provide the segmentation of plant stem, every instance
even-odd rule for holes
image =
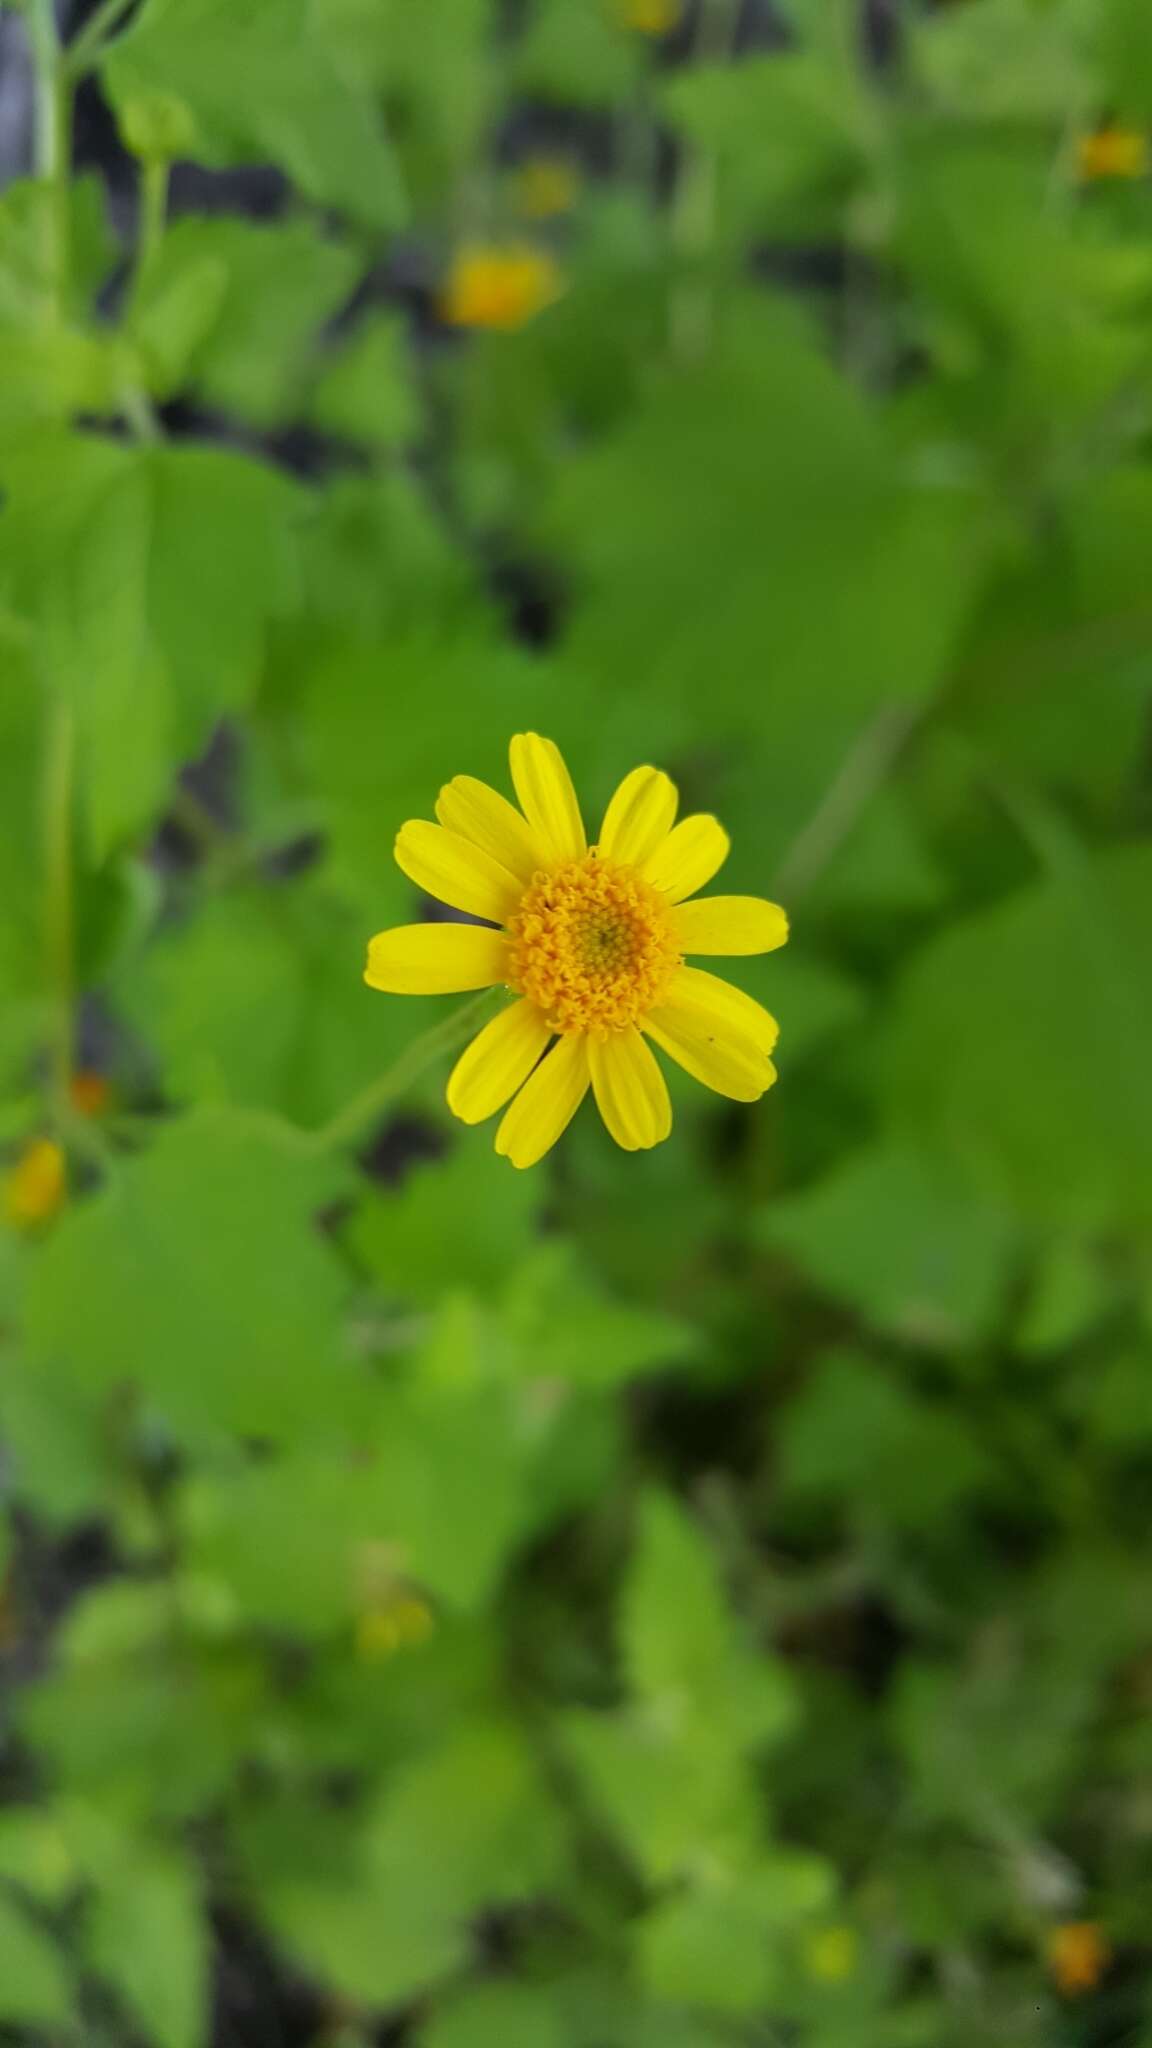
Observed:
[[[50,187],[52,196],[52,246],[50,256],[53,308],[56,321],[62,321],[66,313],[70,266],[70,228],[69,179],[71,159],[71,88],[64,70],[53,0],[31,0],[28,22],[36,76],[36,119],[35,160],[37,175]]]
[[[103,0],[66,50],[65,63],[69,76],[75,80],[82,76],[101,60],[107,43],[132,5],[132,0]]]
[[[73,1066],[74,1002],[74,925],[72,835],[75,769],[75,723],[72,707],[58,697],[50,714],[44,774],[44,813],[45,945],[47,978],[53,999],[52,1090],[60,1114],[70,1116],[70,1090]]]
[[[166,228],[170,166],[166,159],[150,158],[141,165],[139,191],[139,208],[135,257],[124,309],[124,321],[129,324],[138,308],[161,245]]]
[[[454,1011],[450,1016],[424,1033],[383,1073],[325,1125],[307,1135],[308,1150],[319,1152],[333,1150],[353,1141],[372,1125],[398,1096],[404,1093],[426,1070],[472,1035],[494,1012],[505,992],[489,988]]]
[[[852,831],[865,810],[888,777],[926,708],[919,700],[884,705],[864,729],[809,820],[785,852],[773,884],[782,898],[795,900],[813,886]]]
[[[719,169],[714,152],[691,143],[678,170],[669,221],[673,251],[682,267],[673,281],[669,314],[671,352],[682,361],[698,361],[707,354],[713,335],[716,307],[715,246],[718,217]],[[695,63],[717,65],[730,58],[738,11],[730,0],[700,0],[693,53]]]

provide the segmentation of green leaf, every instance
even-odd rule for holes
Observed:
[[[155,349],[161,329],[171,326],[174,306],[185,308],[185,323],[176,354],[175,384],[193,389],[208,403],[265,427],[287,421],[300,406],[310,369],[311,352],[321,328],[351,289],[357,268],[353,252],[299,220],[260,226],[240,219],[184,217],[172,224],[149,272],[145,297],[132,325],[140,346]]]
[[[568,2048],[571,2037],[551,1996],[545,1990],[518,1983],[482,1983],[444,2006],[418,2034],[418,2048],[508,2048],[511,2043],[531,2044],[531,2048]]]
[[[792,1255],[809,1276],[835,1296],[855,1304],[872,1323],[905,1339],[946,1348],[967,1342],[991,1328],[1007,1283],[1016,1236],[1010,1212],[966,1184],[963,1176],[912,1151],[885,1144],[851,1157],[810,1189],[760,1212],[758,1236]]]
[[[613,440],[570,462],[558,486],[549,526],[570,552],[578,598],[565,651],[565,673],[579,689],[592,677],[603,701],[586,722],[613,716],[621,702],[678,746],[705,749],[721,768],[696,799],[721,812],[735,839],[729,886],[757,888],[810,817],[882,706],[928,698],[941,677],[987,567],[996,532],[990,508],[976,493],[911,483],[884,425],[825,359],[805,325],[787,307],[740,301],[731,341],[698,368],[652,370],[644,401]],[[707,491],[684,490],[685,475],[707,476]]]
[[[214,165],[272,161],[283,166],[309,198],[344,210],[374,228],[394,224],[398,207],[393,167],[367,93],[353,71],[340,69],[319,29],[309,0],[249,0],[241,16],[229,0],[151,0],[128,31],[115,39],[102,65],[102,76],[120,118],[131,120],[134,104],[168,94],[194,122],[194,137],[186,152]]]
[[[1152,1207],[1147,1161],[1152,1151],[1152,1075],[1146,1055],[1152,1021],[1152,848],[1137,843],[1115,852],[1079,857],[1063,872],[954,927],[922,952],[897,995],[884,1052],[886,1095],[892,1115],[946,1161],[962,1161],[994,1191],[1039,1218],[1075,1226],[1148,1220]],[[1061,1020],[1074,1015],[1075,1029],[1062,1029]]]
[[[504,1300],[508,1324],[525,1374],[590,1388],[607,1387],[685,1363],[699,1347],[696,1334],[687,1323],[663,1313],[610,1299],[579,1269],[566,1246],[542,1248],[513,1278]]]
[[[414,439],[420,422],[402,325],[395,315],[378,314],[362,321],[336,357],[325,367],[314,388],[309,409],[313,421],[326,432],[381,450],[397,448]]]
[[[93,852],[98,859],[155,814],[180,756],[199,750],[221,713],[238,708],[256,689],[267,621],[289,593],[288,523],[293,491],[277,473],[243,457],[210,448],[128,448],[110,441],[61,435],[7,460],[2,473],[7,495],[1,523],[6,555],[0,594],[37,629],[32,649],[48,684],[69,696],[77,717],[81,774]]]
[[[276,1828],[249,1831],[248,1860],[263,1911],[285,1945],[324,1983],[372,2007],[388,2008],[406,2001],[427,1985],[458,1971],[468,1956],[468,1921],[484,1907],[528,1899],[553,1876],[556,1856],[555,1824],[547,1793],[524,1746],[505,1728],[476,1719],[394,1773],[386,1793],[343,1850],[289,1861]]]
[[[345,1290],[340,1270],[310,1221],[332,1186],[331,1171],[300,1155],[271,1121],[205,1112],[165,1131],[148,1152],[125,1164],[111,1185],[65,1217],[37,1260],[29,1282],[27,1318],[31,1354],[70,1384],[107,1396],[130,1376],[148,1402],[180,1430],[235,1429],[273,1438],[336,1423],[358,1385],[343,1350],[340,1320]]]
[[[644,1917],[638,1931],[638,1959],[642,1979],[652,1997],[676,2004],[696,2005],[729,2014],[751,2013],[762,2007],[770,1994],[774,1977],[772,1952],[763,1926],[747,1898],[727,1890],[700,1891],[669,1899]]]
[[[871,1361],[851,1353],[836,1353],[822,1361],[783,1417],[779,1442],[780,1479],[788,1495],[834,1498],[875,1519],[888,1518],[911,1527],[934,1520],[970,1499],[988,1479],[987,1464],[962,1418],[946,1408],[905,1391]]]
[[[149,2041],[159,2048],[202,2048],[208,2037],[208,2005],[210,1944],[198,1880],[186,1862],[154,1850],[136,1847],[114,1872],[102,1877],[87,1915],[88,1951],[93,1968],[115,1988]]]
[[[432,1302],[443,1296],[446,1275],[461,1289],[494,1290],[531,1248],[540,1194],[527,1175],[509,1175],[492,1148],[470,1137],[459,1140],[446,1159],[415,1166],[394,1193],[369,1197],[360,1207],[348,1234],[353,1249],[389,1296]]]
[[[0,2019],[11,2024],[50,2028],[69,2028],[74,2012],[70,1983],[58,1947],[21,1909],[14,1900],[0,1890]]]

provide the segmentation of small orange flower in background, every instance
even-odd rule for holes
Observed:
[[[517,211],[526,218],[547,219],[569,211],[577,198],[582,182],[579,170],[569,159],[561,156],[538,156],[527,159],[517,166],[512,176],[512,194]]]
[[[452,261],[440,295],[440,315],[449,325],[501,331],[518,330],[560,296],[562,287],[559,267],[548,252],[528,242],[469,246],[458,252]]]
[[[851,1927],[843,1925],[832,1925],[815,1931],[809,1937],[804,1950],[806,1967],[811,1976],[825,1983],[844,1983],[856,1973],[859,1947],[857,1935]]]
[[[1112,1950],[1098,1922],[1084,1921],[1060,1924],[1051,1930],[1046,1945],[1048,1968],[1059,1990],[1065,1997],[1074,1997],[1092,1991],[1110,1966]]]
[[[640,34],[652,36],[661,36],[669,32],[679,23],[683,10],[683,0],[618,0],[618,12],[624,26]]]
[[[67,1193],[66,1159],[61,1147],[50,1138],[38,1138],[29,1142],[3,1181],[3,1207],[5,1219],[14,1230],[30,1231],[50,1221],[64,1205]]]
[[[626,776],[608,805],[596,844],[589,846],[571,778],[555,743],[529,732],[510,741],[511,776],[520,808],[472,776],[458,776],[439,792],[435,822],[409,821],[398,834],[394,855],[403,872],[434,899],[491,924],[427,923],[386,931],[371,940],[365,980],[386,993],[427,995],[505,986],[519,998],[491,1020],[465,1050],[448,1080],[447,1105],[464,1123],[479,1123],[504,1108],[495,1149],[521,1169],[535,1164],[561,1136],[590,1087],[612,1137],[626,1150],[649,1149],[669,1136],[672,1118],[667,1086],[651,1043],[716,1093],[745,1103],[759,1099],[777,1077],[771,1059],[779,1028],[761,1004],[726,981],[686,963],[686,955],[759,955],[785,944],[789,926],[781,908],[758,897],[692,897],[718,872],[730,849],[727,835],[713,816],[693,815],[676,822],[678,793],[667,775],[647,765]]]
[[[1131,180],[1144,177],[1152,166],[1152,154],[1148,136],[1144,131],[1116,125],[1108,125],[1092,133],[1080,137],[1077,144],[1077,163],[1080,176],[1085,180],[1124,179]]]
[[[96,1117],[102,1115],[109,1105],[111,1091],[106,1077],[97,1071],[82,1069],[74,1073],[69,1084],[69,1096],[72,1107],[83,1117]]]

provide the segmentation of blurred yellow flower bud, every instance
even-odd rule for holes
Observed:
[[[1116,125],[1105,127],[1079,138],[1077,146],[1077,157],[1080,176],[1087,180],[1120,179],[1135,179],[1146,176],[1152,164],[1148,135],[1142,131]]]
[[[810,1976],[832,1984],[845,1982],[855,1973],[858,1959],[858,1939],[854,1929],[844,1925],[833,1925],[818,1930],[810,1935],[805,1948],[805,1963]]]
[[[434,1618],[426,1602],[414,1594],[401,1594],[382,1605],[367,1610],[358,1617],[356,1628],[356,1652],[361,1661],[372,1663],[384,1660],[400,1650],[416,1646],[426,1640],[434,1630]]]
[[[580,172],[570,160],[559,156],[540,156],[527,159],[516,168],[512,182],[513,199],[518,212],[527,218],[544,219],[564,213],[571,208],[580,190],[581,180]]]
[[[559,268],[549,253],[527,242],[501,245],[473,245],[460,250],[453,259],[441,293],[440,308],[443,319],[451,325],[505,331],[519,329],[559,296],[562,288]]]
[[[678,24],[683,10],[683,0],[618,0],[619,12],[624,26],[640,34],[658,37],[666,34]]]
[[[1068,1998],[1093,1990],[1111,1962],[1111,1948],[1098,1923],[1084,1921],[1060,1924],[1050,1931],[1047,1943],[1047,1959],[1050,1972],[1059,1990]]]
[[[3,1204],[5,1219],[14,1230],[27,1231],[50,1221],[64,1204],[67,1192],[66,1161],[61,1147],[52,1139],[38,1138],[30,1142],[6,1176],[3,1187]]]
[[[101,1115],[108,1106],[110,1098],[109,1084],[105,1076],[93,1070],[81,1069],[72,1076],[69,1087],[69,1095],[72,1106],[81,1116],[94,1117]]]

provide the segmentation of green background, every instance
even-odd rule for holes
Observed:
[[[956,0],[937,9],[791,0],[786,12],[700,0],[660,39],[604,0],[153,0],[107,7],[61,52],[46,0],[26,0],[41,89],[38,171],[0,194],[0,1143],[6,1168],[46,1132],[69,1153],[69,1202],[42,1230],[0,1233],[0,2037],[103,2048],[1151,2048],[1152,1848],[1152,183],[1079,177],[1078,143],[1103,118],[1152,123],[1152,18],[1145,0]],[[591,820],[628,768],[652,760],[733,834],[725,887],[778,897],[794,921],[789,949],[733,971],[781,1020],[778,1088],[747,1110],[676,1082],[673,1138],[650,1156],[616,1151],[588,1106],[545,1166],[520,1176],[443,1109],[444,1059],[347,1144],[314,1139],[449,1006],[373,995],[360,982],[367,936],[420,913],[391,841],[456,772],[504,781],[508,736],[529,727],[562,745]],[[563,294],[516,331],[459,334],[436,316],[453,252],[528,238],[552,253]],[[1096,1987],[1070,1997],[1050,1965],[1054,1929],[1097,1922],[1111,1955]],[[544,224],[519,218],[516,167],[542,154],[573,165],[572,206]],[[120,141],[70,157],[65,122],[77,84],[113,109]],[[69,1061],[107,1074],[110,1107],[85,1119],[66,1090]],[[256,211],[245,166],[276,171]]]

